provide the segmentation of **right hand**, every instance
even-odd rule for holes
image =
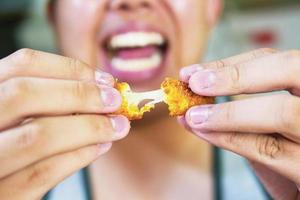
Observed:
[[[114,80],[108,73],[96,71],[78,60],[27,49],[22,49],[0,61],[0,184],[0,199],[8,199],[12,200],[19,199],[39,199],[49,190],[68,176],[89,164],[101,155],[109,150],[113,142],[126,136],[130,128],[129,122],[126,117],[107,115],[118,110],[121,104],[120,94],[113,88]]]

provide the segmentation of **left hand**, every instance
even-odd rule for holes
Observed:
[[[276,94],[252,98],[214,105],[197,106],[190,109],[184,117],[179,118],[179,121],[198,136],[217,146],[234,152],[249,159],[254,169],[274,199],[286,200],[293,199],[300,199],[299,188],[300,190],[300,139],[300,51],[296,50],[292,50],[284,52],[277,52],[271,49],[261,49],[252,52],[236,56],[222,60],[202,65],[196,65],[188,67],[182,69],[180,75],[182,80],[188,82],[191,89],[197,94],[207,96],[216,96],[259,93],[280,90],[285,90],[290,93],[284,94]]]

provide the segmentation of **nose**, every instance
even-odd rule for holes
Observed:
[[[110,7],[112,10],[127,11],[132,11],[142,9],[148,9],[152,7],[151,2],[151,0],[111,0]]]

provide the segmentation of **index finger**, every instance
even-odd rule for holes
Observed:
[[[242,94],[246,94],[284,90],[288,90],[297,95],[300,93],[300,81],[298,77],[300,70],[300,51],[296,50],[289,50],[291,51],[281,52],[270,55],[239,64],[217,69],[211,69],[199,71],[192,75],[189,81],[189,86],[195,93],[206,96],[218,96]]]
[[[114,83],[114,78],[109,74],[91,67],[87,64],[77,59],[62,56],[35,50],[27,49],[21,49],[5,58],[0,60],[0,83],[13,77],[38,77],[43,78],[62,79],[73,80],[96,81],[97,83],[112,86]]]
[[[196,64],[191,66],[185,67],[180,71],[180,79],[185,82],[188,82],[192,74],[205,69],[216,69],[223,68],[227,66],[235,65],[249,61],[255,59],[267,56],[273,54],[277,52],[277,50],[268,48],[263,48],[255,50],[249,52],[234,56],[219,60],[213,61],[208,63],[200,64]]]

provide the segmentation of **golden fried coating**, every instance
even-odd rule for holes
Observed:
[[[196,105],[209,104],[214,102],[214,98],[210,97],[206,97],[200,96],[192,92],[192,91],[188,86],[188,84],[178,80],[170,78],[166,78],[161,85],[161,89],[153,91],[140,93],[136,93],[131,91],[130,87],[127,83],[123,82],[116,82],[115,88],[121,93],[122,99],[122,103],[121,107],[115,114],[120,114],[126,116],[129,120],[133,120],[142,119],[144,113],[149,112],[153,109],[156,103],[163,102],[168,105],[169,113],[170,116],[177,116],[184,115],[187,110],[192,107]],[[147,99],[153,100],[143,106],[139,108],[139,105],[142,101]]]
[[[214,102],[214,98],[210,97],[206,97],[200,96],[192,92],[193,91],[189,88],[187,83],[174,79],[170,78],[166,78],[161,85],[161,87],[164,91],[165,95],[164,102],[168,105],[169,113],[170,111],[170,116],[177,116],[184,115],[187,110],[192,107],[197,105],[210,104]]]
[[[138,98],[137,99],[133,99],[135,98],[130,94],[133,94],[128,83],[124,82],[117,82],[115,86],[115,87],[121,94],[122,98],[122,102],[121,107],[115,114],[120,114],[125,116],[130,120],[135,120],[142,119],[144,113],[146,112],[150,112],[151,109],[154,108],[154,104],[152,105],[146,105],[140,108],[138,106],[140,102]]]

